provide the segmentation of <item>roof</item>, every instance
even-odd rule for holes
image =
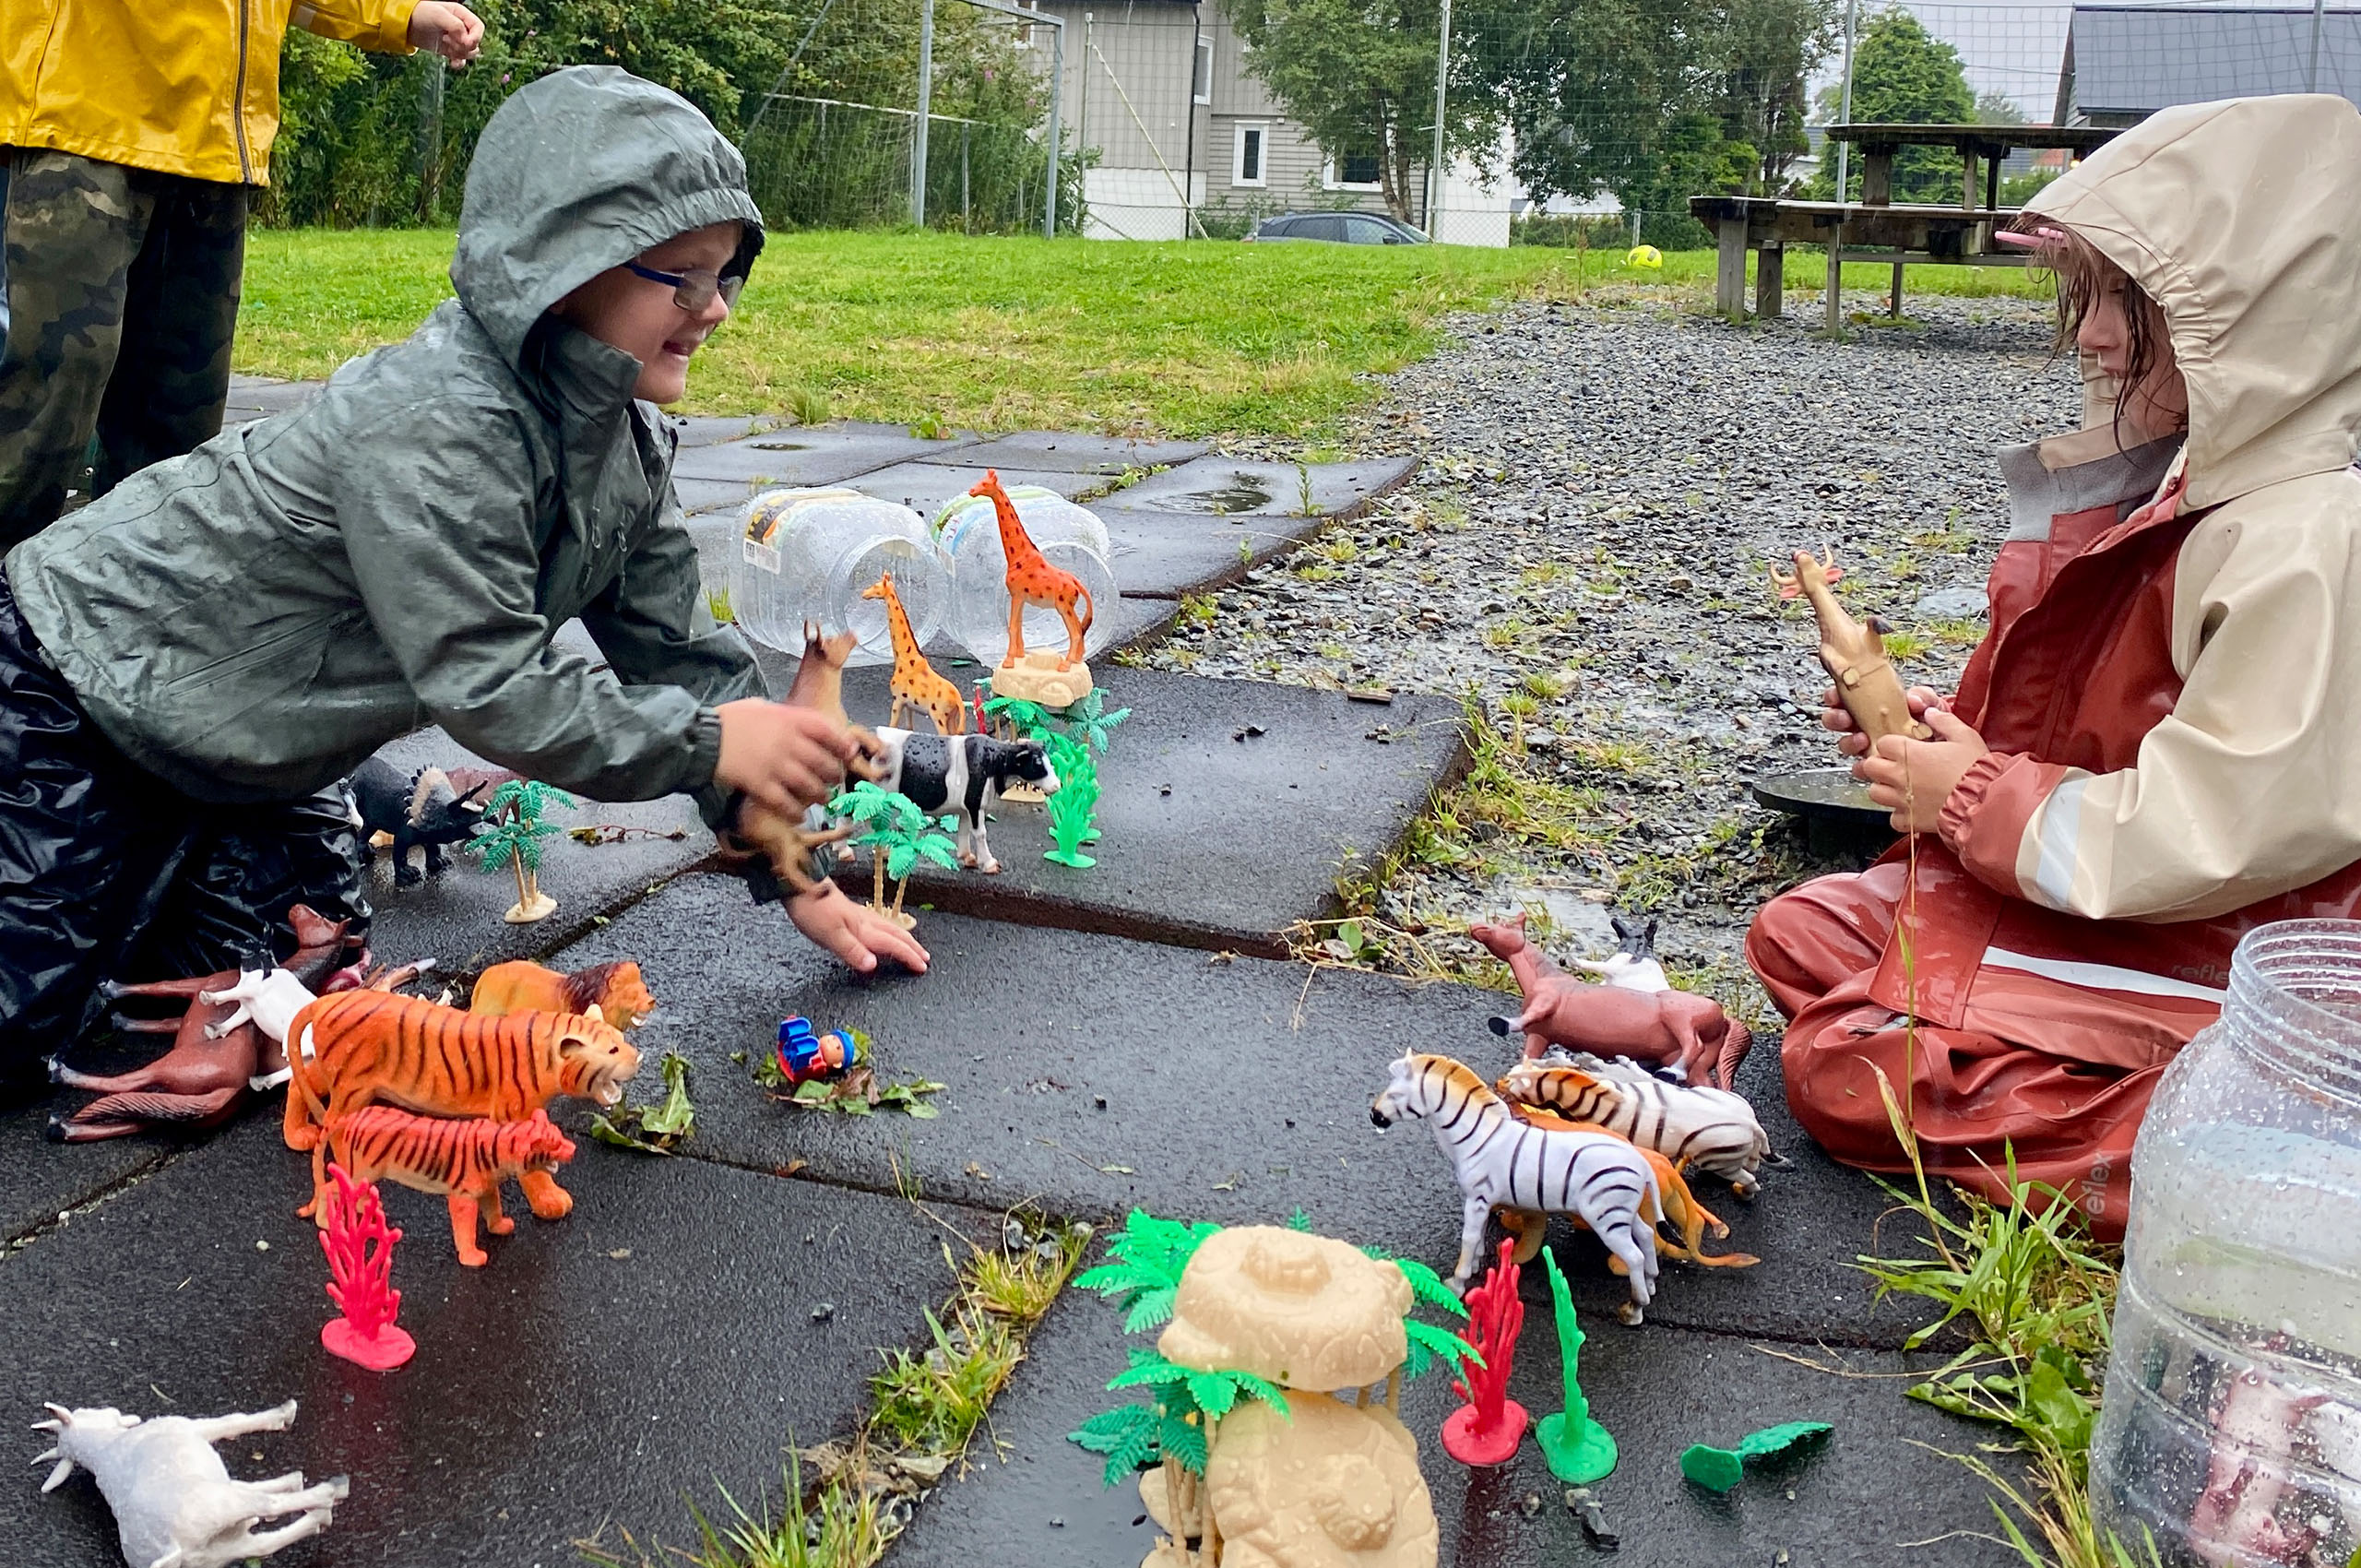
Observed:
[[[2315,90],[2339,94],[2361,106],[2361,9],[2330,9],[2320,18],[2317,88],[2309,87],[2314,17],[2312,8],[2082,5],[2072,13],[2062,73],[2060,98],[2079,118],[2141,116],[2166,106],[2238,97]]]

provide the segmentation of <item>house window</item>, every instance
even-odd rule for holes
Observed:
[[[1241,124],[1234,126],[1232,185],[1261,188],[1266,185],[1264,168],[1267,126],[1260,124]]]
[[[1200,33],[1196,40],[1192,82],[1192,94],[1197,104],[1210,104],[1212,70],[1213,45],[1211,39]]]
[[[1015,28],[1015,47],[1029,49],[1033,47],[1035,29],[1031,23],[1026,23]],[[1039,0],[1012,0],[1019,10],[1038,11]]]
[[[1348,148],[1329,160],[1323,170],[1323,184],[1330,189],[1357,190],[1379,190],[1381,178],[1379,152],[1375,146]]]

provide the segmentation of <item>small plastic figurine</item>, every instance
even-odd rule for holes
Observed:
[[[1873,746],[1886,735],[1902,735],[1916,740],[1932,739],[1932,728],[1910,716],[1904,687],[1881,643],[1885,625],[1875,616],[1857,622],[1844,609],[1831,588],[1843,576],[1831,546],[1820,561],[1805,550],[1793,552],[1794,571],[1785,576],[1773,567],[1770,576],[1781,600],[1805,596],[1812,607],[1818,626],[1820,659],[1834,683],[1838,699]]]
[[[1686,1479],[1716,1492],[1726,1492],[1736,1487],[1743,1478],[1745,1461],[1764,1458],[1802,1445],[1808,1447],[1819,1443],[1834,1429],[1827,1422],[1796,1421],[1757,1431],[1741,1441],[1734,1450],[1725,1450],[1700,1443],[1690,1446],[1679,1457],[1679,1468]]]
[[[933,817],[899,791],[862,780],[829,802],[828,811],[841,815],[861,829],[853,842],[871,850],[872,872],[872,909],[910,930],[917,919],[903,909],[908,878],[922,859],[949,871],[956,868],[954,838],[943,830],[953,826],[952,816]],[[900,731],[889,731],[889,752],[898,763]],[[890,909],[884,900],[887,878],[896,880],[895,896]]]
[[[1043,858],[1072,868],[1086,869],[1096,866],[1096,859],[1083,852],[1083,848],[1098,837],[1092,819],[1100,792],[1094,761],[1087,742],[1064,734],[1052,733],[1045,742],[1050,768],[1060,786],[1047,800],[1048,828],[1055,846]]]
[[[1596,1234],[1610,1254],[1610,1268],[1628,1277],[1631,1299],[1619,1315],[1627,1324],[1639,1324],[1653,1295],[1658,1268],[1656,1241],[1649,1215],[1662,1213],[1658,1179],[1639,1149],[1614,1134],[1548,1130],[1521,1122],[1473,1071],[1449,1057],[1412,1053],[1392,1063],[1388,1083],[1372,1102],[1371,1120],[1382,1129],[1404,1119],[1429,1119],[1439,1145],[1451,1160],[1464,1198],[1462,1244],[1451,1285],[1463,1290],[1476,1263],[1489,1217],[1495,1208],[1576,1214]]]
[[[1461,1377],[1451,1385],[1467,1403],[1446,1419],[1442,1429],[1442,1444],[1453,1459],[1472,1467],[1498,1466],[1513,1455],[1529,1422],[1526,1410],[1505,1395],[1525,1313],[1516,1289],[1521,1271],[1511,1256],[1513,1241],[1503,1240],[1497,1261],[1481,1284],[1464,1297],[1470,1313],[1467,1339],[1482,1360],[1462,1361]]]
[[[111,1408],[73,1409],[47,1404],[53,1419],[34,1424],[36,1430],[55,1434],[55,1444],[34,1462],[57,1461],[41,1490],[46,1493],[62,1484],[77,1466],[89,1469],[114,1515],[121,1550],[130,1568],[228,1568],[317,1535],[331,1524],[333,1505],[348,1497],[349,1482],[342,1475],[308,1487],[300,1471],[260,1482],[231,1479],[212,1444],[257,1432],[287,1430],[298,1407],[292,1400],[270,1411],[197,1420],[172,1415],[146,1420]],[[256,1533],[263,1521],[300,1515],[292,1523]]]
[[[850,849],[842,847],[853,831],[851,825],[829,820],[825,813],[814,809],[798,822],[749,800],[742,802],[735,823],[719,836],[725,849],[762,854],[776,877],[797,894],[813,891],[826,875],[826,867],[816,856],[824,847],[837,845],[837,862],[850,859]],[[851,723],[841,698],[842,669],[859,641],[852,633],[828,637],[815,623],[804,623],[804,648],[785,700],[788,705],[814,708],[844,723],[863,744],[864,754],[849,769],[856,778],[873,781],[881,769],[875,754],[883,747],[873,733]]]
[[[1650,1226],[1650,1236],[1658,1254],[1707,1266],[1742,1268],[1759,1264],[1760,1259],[1749,1253],[1704,1254],[1701,1242],[1708,1232],[1716,1240],[1727,1238],[1729,1228],[1695,1199],[1675,1162],[1653,1149],[1632,1146],[1650,1169],[1656,1181],[1658,1198],[1642,1201],[1641,1216]],[[1531,1127],[1556,1134],[1607,1134],[1628,1144],[1630,1140],[1596,1123],[1572,1121],[1503,1099],[1513,1115]],[[1503,1209],[1501,1218],[1503,1229],[1520,1237],[1514,1262],[1526,1264],[1541,1247],[1546,1230],[1546,1215]],[[1667,1240],[1659,1228],[1668,1223],[1677,1230],[1679,1241]],[[1587,1221],[1576,1215],[1574,1223],[1586,1226]]]
[[[966,731],[966,704],[956,684],[935,671],[921,649],[895,588],[891,572],[860,593],[863,599],[884,600],[894,653],[894,664],[890,681],[892,702],[888,725],[900,726],[906,707],[931,715],[940,734],[954,735]]]
[[[488,808],[475,800],[487,786],[480,782],[461,794],[442,768],[424,767],[405,778],[393,766],[375,756],[362,763],[346,781],[363,837],[383,833],[390,836],[396,885],[416,885],[424,879],[410,864],[409,852],[414,848],[424,849],[424,877],[439,876],[445,870],[444,846],[469,841],[481,825]]]
[[[1489,1026],[1498,1035],[1524,1034],[1525,1056],[1537,1059],[1551,1046],[1631,1057],[1677,1066],[1689,1084],[1703,1082],[1710,1073],[1714,1086],[1726,1090],[1750,1043],[1750,1032],[1711,999],[1675,990],[1649,993],[1614,985],[1591,985],[1566,974],[1526,938],[1523,912],[1501,922],[1471,924],[1468,934],[1510,966],[1524,994],[1526,1007],[1515,1019],[1494,1017]]]
[[[994,469],[986,475],[967,494],[989,499],[994,509],[1004,556],[1009,603],[1008,652],[991,677],[995,694],[1041,700],[1054,707],[1065,707],[1080,699],[1092,686],[1084,656],[1086,634],[1096,616],[1089,592],[1076,576],[1051,564],[1035,545]],[[1025,610],[1034,603],[1053,611],[1062,619],[1070,642],[1064,658],[1057,659],[1027,655],[1022,629]]]
[[[445,1197],[458,1260],[464,1267],[481,1267],[489,1258],[477,1241],[480,1215],[492,1235],[513,1234],[516,1221],[503,1214],[499,1189],[504,1179],[517,1181],[537,1218],[553,1221],[570,1214],[573,1199],[554,1181],[555,1167],[573,1158],[576,1146],[538,1108],[521,1121],[421,1116],[386,1105],[370,1105],[330,1120],[326,1137],[335,1161],[362,1182],[389,1180],[416,1191]]]
[[[533,1011],[588,1016],[595,1007],[602,1021],[616,1028],[628,1030],[655,1009],[655,1000],[646,989],[638,965],[631,960],[600,964],[563,974],[527,960],[495,964],[481,973],[472,990],[468,1011],[481,1016],[505,1016]]]
[[[1612,1473],[1618,1459],[1618,1447],[1611,1434],[1590,1416],[1589,1404],[1578,1383],[1578,1353],[1584,1339],[1567,1285],[1550,1253],[1542,1253],[1552,1298],[1555,1325],[1560,1347],[1564,1410],[1541,1417],[1536,1427],[1536,1441],[1553,1475],[1572,1487],[1586,1487]],[[1604,1527],[1603,1517],[1596,1531],[1586,1517],[1584,1527],[1595,1539]]]
[[[833,1081],[864,1062],[865,1054],[853,1032],[840,1029],[816,1035],[808,1020],[799,1016],[786,1018],[779,1026],[777,1052],[777,1064],[790,1089],[808,1081]]]
[[[1551,1057],[1516,1062],[1494,1085],[1495,1090],[1511,1100],[1556,1112],[1572,1121],[1594,1123],[1666,1156],[1681,1159],[1691,1170],[1726,1179],[1738,1197],[1751,1197],[1760,1189],[1759,1167],[1772,1157],[1768,1139],[1750,1104],[1739,1095],[1711,1088],[1673,1086],[1632,1063],[1578,1054],[1570,1061]]]
[[[381,992],[359,991],[324,997],[299,1013],[293,1028],[310,1053],[294,1053],[283,1131],[289,1148],[313,1154],[314,1198],[298,1213],[312,1215],[324,1184],[326,1129],[335,1119],[383,1099],[427,1115],[523,1122],[560,1094],[588,1098],[603,1108],[616,1107],[639,1063],[638,1051],[593,1011],[587,1016],[534,1013],[498,1017],[471,1014],[426,1000]],[[547,1171],[528,1168],[519,1179],[539,1215],[569,1202]]]
[[[956,814],[958,863],[996,875],[1002,868],[987,843],[986,824],[1001,791],[1017,781],[1031,783],[1045,795],[1055,795],[1061,780],[1040,741],[1004,742],[981,733],[935,737],[886,727],[878,732],[884,745],[883,766],[875,782],[880,789],[905,796],[928,818],[947,811]]]
[[[397,1325],[401,1293],[390,1286],[391,1256],[403,1232],[388,1225],[375,1184],[353,1179],[340,1163],[329,1164],[330,1187],[322,1198],[324,1224],[318,1235],[332,1275],[326,1290],[341,1313],[321,1327],[322,1347],[340,1358],[376,1372],[388,1372],[407,1363],[416,1350],[414,1338]]]
[[[1629,923],[1619,917],[1610,916],[1610,923],[1619,939],[1619,949],[1604,960],[1573,959],[1574,968],[1608,983],[1641,992],[1655,992],[1673,989],[1653,946],[1658,921],[1651,918],[1643,926]]]
[[[479,860],[481,870],[494,873],[506,867],[514,872],[519,894],[518,901],[503,917],[510,924],[535,923],[554,912],[557,902],[539,889],[538,870],[541,855],[540,840],[560,831],[540,818],[551,806],[571,807],[577,803],[571,796],[536,780],[516,779],[498,786],[485,808],[483,824],[466,846],[467,852]]]

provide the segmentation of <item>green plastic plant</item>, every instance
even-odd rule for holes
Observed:
[[[952,816],[931,819],[906,796],[863,780],[828,803],[830,814],[851,820],[866,830],[852,842],[871,849],[873,873],[872,909],[900,916],[908,875],[921,859],[949,870],[956,870],[955,841],[946,830],[955,823]],[[890,911],[885,905],[885,881],[890,877],[897,883]]]
[[[1097,837],[1092,819],[1100,791],[1088,742],[1054,731],[1044,740],[1049,760],[1057,776],[1060,787],[1046,801],[1050,833],[1057,847],[1043,858],[1078,870],[1095,866],[1095,859],[1082,852],[1083,846]]]
[[[1834,1429],[1827,1422],[1796,1421],[1757,1431],[1741,1441],[1735,1450],[1725,1450],[1700,1443],[1686,1449],[1679,1463],[1686,1479],[1717,1492],[1726,1492],[1736,1487],[1743,1478],[1743,1462],[1776,1455],[1797,1444],[1820,1440]]]
[[[1131,716],[1130,707],[1106,711],[1104,693],[1095,688],[1057,716],[1066,725],[1068,733],[1077,735],[1096,753],[1104,754],[1109,749],[1112,731]]]
[[[1610,1475],[1618,1461],[1618,1450],[1614,1438],[1590,1416],[1588,1402],[1578,1383],[1578,1356],[1584,1338],[1566,1283],[1552,1256],[1545,1248],[1543,1254],[1553,1301],[1554,1318],[1560,1347],[1564,1410],[1541,1417],[1536,1429],[1537,1442],[1554,1476],[1572,1486],[1585,1486]]]
[[[552,807],[572,808],[578,804],[574,797],[537,780],[511,779],[501,784],[486,804],[481,828],[461,847],[464,852],[476,859],[481,870],[492,874],[504,869],[514,871],[518,889],[518,908],[530,909],[540,899],[538,878],[542,839],[557,833],[558,827],[540,819]]]

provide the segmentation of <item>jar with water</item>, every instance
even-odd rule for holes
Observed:
[[[1007,565],[994,505],[988,497],[963,495],[953,500],[936,516],[936,537],[950,576],[948,629],[951,636],[990,669],[1004,664],[1009,651]],[[1105,524],[1091,511],[1038,486],[1017,486],[1007,493],[1024,530],[1049,564],[1075,576],[1090,598],[1092,617],[1083,643],[1086,659],[1102,649],[1115,633],[1118,591],[1111,567],[1111,541]],[[1071,638],[1056,612],[1034,604],[1026,609],[1022,626],[1026,649],[1065,657]]]
[[[847,662],[858,664],[890,662],[895,651],[887,603],[867,594],[887,573],[918,646],[923,647],[939,628],[947,577],[925,522],[909,507],[844,489],[778,489],[755,495],[745,506],[730,567],[731,609],[739,626],[755,640],[793,654],[801,652],[806,622],[857,635],[860,644]]]
[[[2260,926],[2237,946],[2223,1016],[2191,1041],[2161,1078],[2132,1156],[2132,1204],[2101,1418],[2091,1452],[2091,1488],[2097,1520],[2145,1564],[2149,1539],[2165,1566],[2348,1565],[2361,1548],[2361,921],[2298,921]]]

